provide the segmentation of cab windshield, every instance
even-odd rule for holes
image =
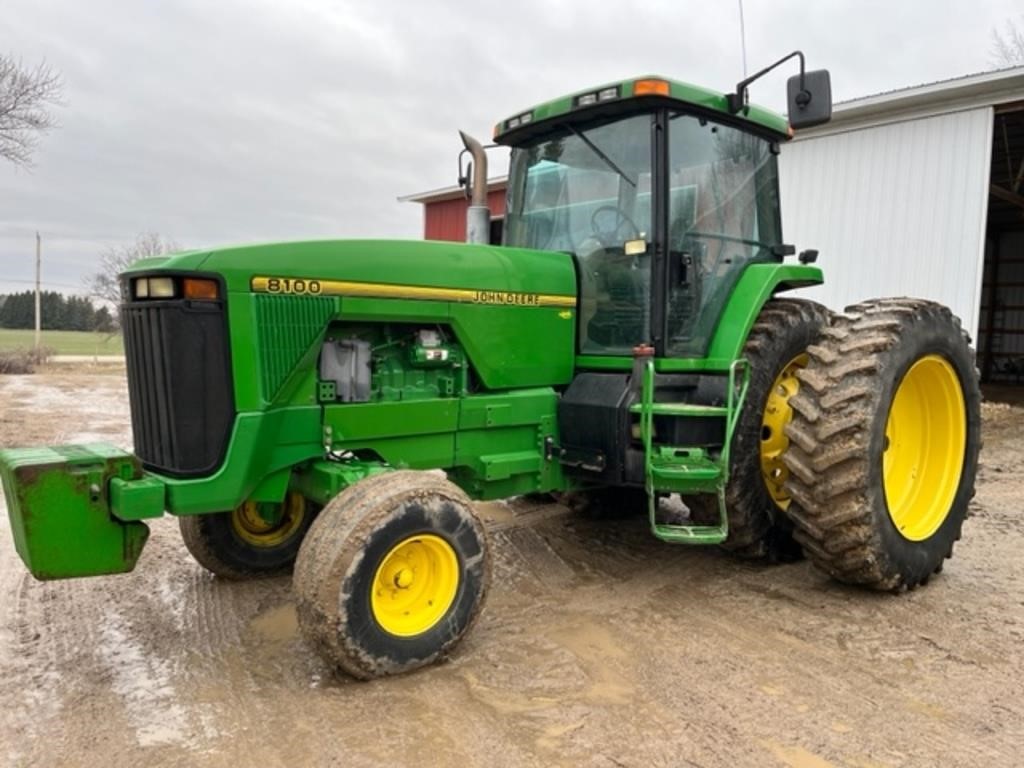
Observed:
[[[702,116],[681,112],[647,113],[584,127],[566,126],[512,151],[506,215],[505,245],[573,253],[579,278],[578,349],[582,354],[629,355],[637,344],[653,343],[671,357],[700,357],[706,351],[737,280],[750,263],[776,260],[781,238],[776,155],[772,141]],[[664,213],[660,246],[662,273],[651,276],[655,242],[652,205]],[[652,126],[660,115],[666,128],[657,146],[652,146]],[[652,169],[656,161],[663,170],[652,202]],[[652,300],[661,311],[653,313],[660,327],[652,329]]]
[[[596,126],[565,127],[563,132],[512,151],[505,229],[505,245],[571,252],[576,256],[580,269],[580,352],[600,354],[628,353],[638,340],[649,338],[650,260],[652,233],[651,172],[652,165],[651,114],[647,113]]]
[[[566,128],[564,133],[523,148],[514,149],[512,155],[505,244],[547,250],[560,250],[578,253],[592,240],[600,240],[602,244],[622,246],[626,241],[651,239],[651,115],[645,114],[596,127]]]

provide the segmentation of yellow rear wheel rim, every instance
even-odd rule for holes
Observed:
[[[807,365],[808,357],[805,353],[790,360],[776,378],[769,392],[762,419],[760,450],[760,458],[762,474],[768,493],[779,508],[784,510],[790,505],[790,498],[784,487],[789,475],[788,469],[784,463],[782,457],[789,445],[789,439],[785,433],[785,428],[792,418],[792,410],[789,401],[799,390],[799,381],[796,377],[796,372]]]
[[[935,354],[920,359],[909,369],[896,390],[887,420],[883,461],[884,490],[889,514],[897,530],[909,541],[922,541],[934,534],[947,517],[959,486],[966,447],[966,411],[962,387],[955,371],[948,361]]]
[[[453,603],[459,586],[460,574],[458,557],[450,544],[440,537],[429,534],[421,534],[404,539],[387,552],[377,569],[371,588],[371,607],[374,618],[383,630],[393,635],[407,637],[423,633],[439,622]]]
[[[275,521],[268,520],[260,511],[259,502],[247,501],[231,512],[232,529],[238,537],[251,546],[259,548],[272,548],[284,544],[296,533],[302,524],[305,514],[305,499],[301,494],[293,492],[289,494],[281,506],[280,512]]]

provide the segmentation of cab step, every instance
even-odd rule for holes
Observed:
[[[654,403],[655,367],[651,349],[641,349],[634,361],[634,376],[641,376],[641,400],[629,410],[640,415],[640,430],[645,456],[645,485],[648,497],[650,527],[653,535],[666,542],[688,544],[719,544],[726,540],[729,530],[725,496],[728,474],[731,441],[749,384],[749,368],[745,359],[737,359],[729,366],[728,399],[725,407],[679,403]],[[725,441],[720,455],[712,457],[703,447],[653,445],[654,430],[653,419],[655,415],[688,417],[717,417],[725,420]],[[695,494],[700,493],[714,493],[718,499],[719,525],[682,525],[661,523],[657,518],[659,493]]]
[[[722,480],[723,470],[719,463],[708,456],[702,448],[692,447],[658,446],[653,448],[653,454],[650,458],[649,472],[652,489],[656,492],[680,493],[716,492]]]
[[[657,508],[656,493],[649,496],[651,529],[654,536],[665,542],[700,545],[713,545],[723,543],[728,536],[728,520],[725,509],[724,500],[720,493],[719,498],[720,517],[718,525],[684,525],[660,523],[656,518]]]

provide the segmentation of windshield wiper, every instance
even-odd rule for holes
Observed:
[[[567,128],[582,141],[602,160],[625,181],[636,189],[637,183],[632,180],[598,147],[587,137],[570,124],[566,124]]]

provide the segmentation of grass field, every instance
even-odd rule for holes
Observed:
[[[124,355],[121,334],[110,335],[105,333],[70,331],[51,331],[43,330],[41,336],[43,346],[54,350],[57,355],[98,355],[102,356],[113,355],[117,356]],[[0,351],[19,349],[31,349],[34,344],[34,330],[6,329],[0,328]]]

